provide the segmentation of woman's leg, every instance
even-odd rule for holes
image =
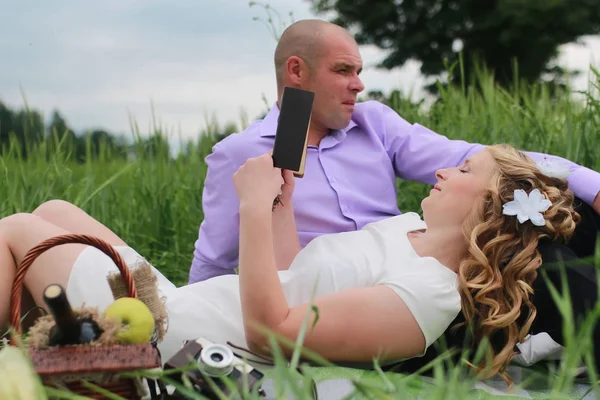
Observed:
[[[113,232],[103,224],[93,218],[80,208],[68,202],[61,200],[52,200],[42,204],[31,213],[73,234],[84,234],[94,236],[99,238],[114,246],[126,246],[127,244]]]
[[[59,235],[68,234],[69,232],[35,215],[22,213],[13,215],[0,220],[0,273],[2,277],[0,281],[0,328],[6,327],[9,317],[10,297],[16,269],[30,249],[46,239]],[[73,264],[86,245],[66,244],[49,249],[37,258],[30,267],[25,277],[24,283],[36,304],[43,306],[42,292],[45,287],[52,283],[57,283],[66,288]]]

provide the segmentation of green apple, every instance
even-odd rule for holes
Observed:
[[[150,342],[155,326],[155,322],[152,313],[145,303],[138,299],[130,297],[123,297],[116,300],[105,309],[104,313],[105,317],[118,319],[123,323],[124,327],[116,335],[120,342],[124,344],[142,344]]]

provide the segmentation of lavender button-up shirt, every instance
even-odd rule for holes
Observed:
[[[297,179],[293,196],[297,228],[301,247],[319,235],[360,229],[371,222],[399,214],[395,177],[430,184],[436,183],[435,171],[441,168],[458,166],[473,154],[483,149],[482,145],[449,139],[418,124],[412,124],[403,119],[392,109],[378,102],[370,101],[356,104],[351,122],[345,129],[334,131],[323,139],[318,146],[308,146],[305,173],[303,179]],[[202,197],[204,216],[195,245],[194,257],[189,276],[190,283],[233,272],[238,263],[239,219],[239,203],[233,184],[232,175],[247,159],[267,152],[273,148],[279,110],[275,104],[264,119],[254,122],[243,132],[229,136],[215,145],[212,153],[206,159],[208,169]],[[578,197],[591,205],[600,188],[600,174],[565,160],[571,167],[570,186]],[[537,160],[545,155],[536,153],[527,153]]]

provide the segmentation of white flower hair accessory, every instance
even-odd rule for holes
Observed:
[[[571,172],[569,167],[567,164],[556,159],[552,159],[544,158],[544,159],[536,161],[537,166],[544,175],[555,178],[561,179],[565,179],[570,176]]]
[[[543,216],[541,213],[547,210],[553,204],[537,189],[532,190],[529,195],[522,189],[516,189],[514,192],[514,200],[510,201],[503,205],[503,215],[514,216],[516,215],[519,222],[523,223],[529,220],[536,226],[545,226],[545,221]]]

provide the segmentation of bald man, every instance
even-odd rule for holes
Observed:
[[[433,185],[437,169],[461,165],[470,155],[482,150],[482,145],[449,139],[417,124],[410,124],[389,107],[374,101],[356,103],[358,94],[365,89],[359,76],[363,67],[357,43],[345,29],[322,20],[302,20],[291,25],[283,32],[274,55],[278,100],[263,120],[255,121],[243,132],[231,135],[218,143],[206,160],[208,167],[202,198],[204,217],[200,227],[189,277],[190,283],[233,272],[238,263],[239,205],[231,176],[249,158],[263,154],[272,149],[279,115],[279,103],[284,87],[289,86],[314,91],[315,97],[309,133],[305,177],[296,181],[293,203],[297,234],[283,242],[302,247],[318,235],[361,229],[365,224],[401,213],[397,206],[396,177]],[[577,196],[591,206],[600,189],[600,174],[569,162],[573,171],[570,182]],[[529,153],[533,158],[541,158],[541,154]]]

